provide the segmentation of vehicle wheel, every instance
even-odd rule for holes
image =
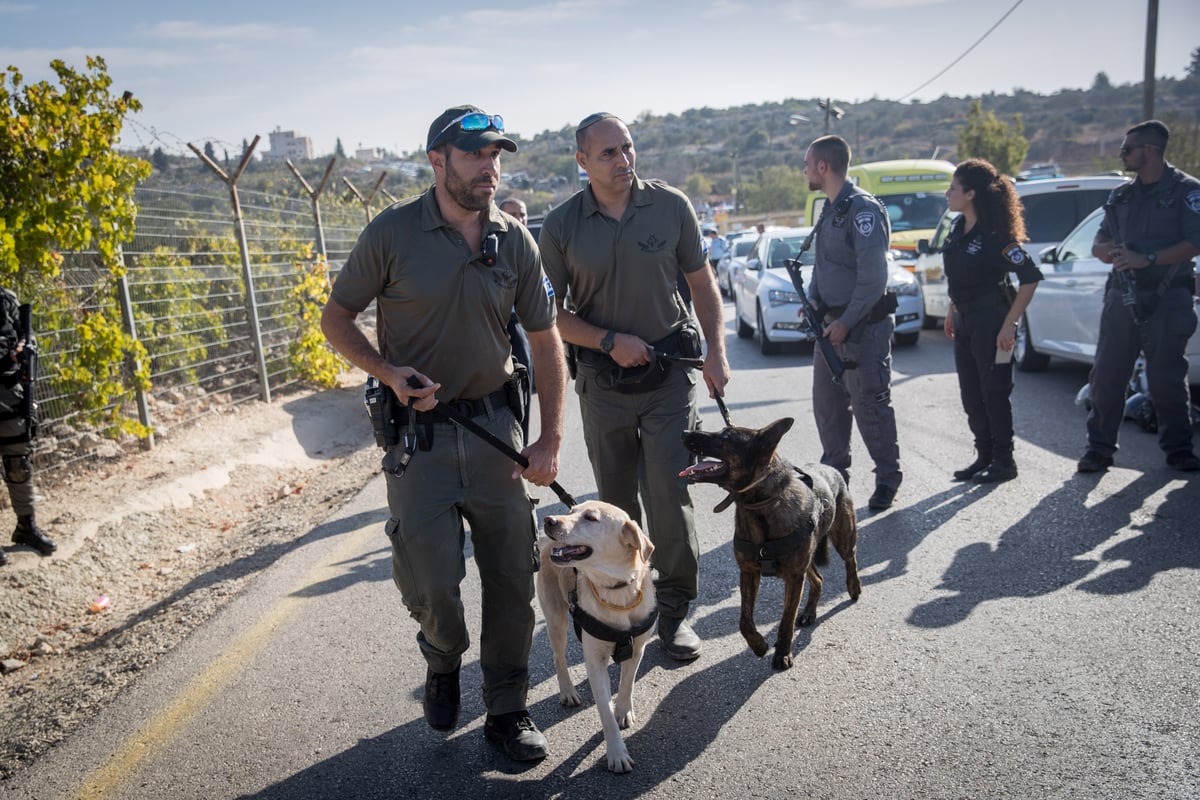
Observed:
[[[943,327],[943,318],[935,317],[926,314],[923,320],[922,328],[928,330],[935,330]]]
[[[1016,334],[1013,352],[1013,361],[1018,370],[1024,372],[1034,372],[1044,370],[1048,365],[1050,357],[1044,354],[1037,352],[1032,343],[1027,316],[1023,314]]]
[[[744,321],[740,314],[736,298],[734,301],[735,308],[736,330],[738,338],[746,339],[754,336],[754,329]]]
[[[756,333],[760,348],[760,352],[764,355],[771,355],[778,354],[782,349],[782,343],[773,342],[768,338],[761,308],[757,308],[757,328]]]
[[[920,331],[912,331],[914,332],[902,333],[896,333],[895,336],[896,344],[902,346],[913,346],[918,343],[920,335]]]

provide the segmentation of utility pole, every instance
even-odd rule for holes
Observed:
[[[844,115],[844,110],[834,105],[831,97],[818,101],[818,108],[824,111],[824,130],[825,134],[829,134],[830,130],[830,117],[840,120]]]
[[[1153,119],[1154,115],[1154,102],[1156,39],[1158,12],[1158,0],[1148,0],[1148,8],[1145,51],[1145,60],[1143,90],[1143,120]]]

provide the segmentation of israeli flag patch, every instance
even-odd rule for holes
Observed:
[[[544,288],[548,300],[553,301],[555,296],[553,285],[547,276],[543,275],[543,280]]]
[[[1194,213],[1200,214],[1200,190],[1192,190],[1186,197],[1185,201],[1190,211]]]
[[[1019,265],[1025,261],[1025,254],[1019,243],[1013,242],[1006,247],[1003,252],[1005,259],[1014,265]]]
[[[875,228],[875,215],[869,211],[863,211],[856,215],[854,219],[854,224],[860,235],[864,237],[869,237],[873,232]]]

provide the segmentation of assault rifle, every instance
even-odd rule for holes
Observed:
[[[31,442],[37,433],[36,406],[34,398],[34,386],[37,376],[38,356],[32,328],[32,314],[31,305],[27,303],[18,306],[18,341],[24,340],[24,345],[17,357],[21,368],[20,381],[23,391],[23,397],[21,414],[25,421],[27,437]]]
[[[805,239],[795,257],[785,260],[786,269],[799,298],[800,303],[809,331],[820,348],[830,370],[834,383],[841,384],[846,367],[833,345],[825,335],[823,322],[808,297],[804,288],[800,258],[812,245],[816,231],[815,226]]]

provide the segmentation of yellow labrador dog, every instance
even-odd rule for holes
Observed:
[[[582,704],[567,669],[568,613],[572,616],[582,645],[587,674],[605,735],[608,770],[619,773],[631,772],[634,763],[619,732],[634,723],[633,687],[644,650],[657,618],[656,597],[649,560],[654,546],[638,525],[618,507],[597,500],[576,505],[566,516],[548,516],[544,522],[546,537],[540,538],[541,567],[537,575],[537,591],[554,657],[561,703],[570,708]],[[608,669],[610,658],[621,665],[619,688],[614,706]]]

